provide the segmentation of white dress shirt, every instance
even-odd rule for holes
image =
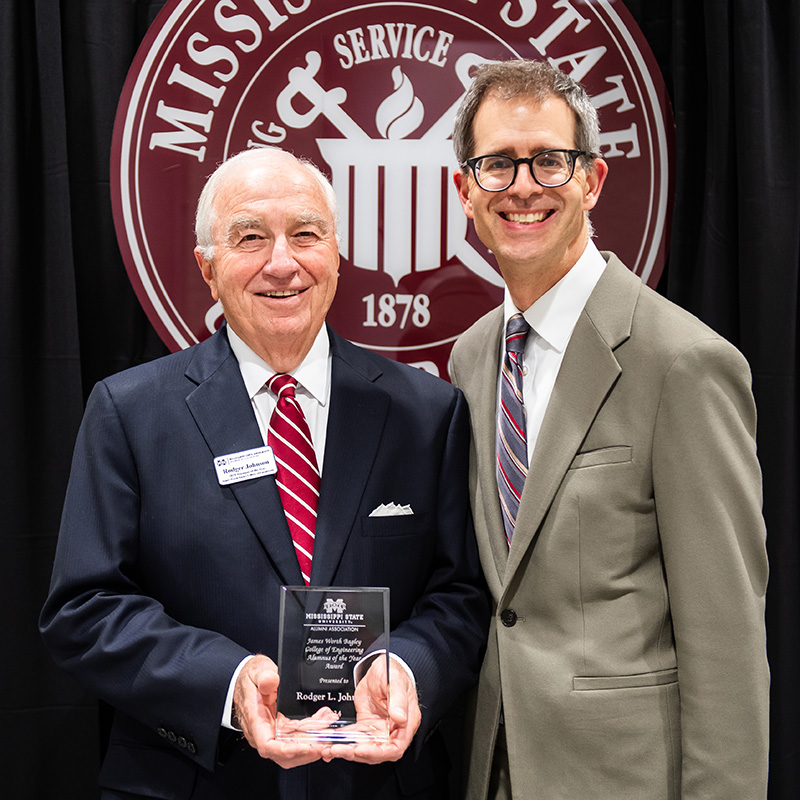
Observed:
[[[544,417],[565,352],[575,326],[582,311],[607,264],[591,239],[580,258],[564,277],[527,309],[517,309],[506,288],[504,302],[504,331],[510,317],[520,311],[532,329],[527,338],[523,356],[523,394],[526,417],[526,430],[529,465],[531,460]],[[505,354],[505,336],[501,342],[501,365]],[[498,399],[500,388],[500,375],[498,375]]]
[[[321,476],[324,455],[330,399],[331,375],[330,341],[324,324],[307,355],[296,369],[290,373],[297,381],[296,397],[308,424],[317,460],[318,468]],[[266,445],[269,421],[277,403],[277,396],[266,388],[266,384],[277,372],[259,356],[228,326],[228,337],[232,350],[238,361],[243,380],[252,404],[265,446]]]

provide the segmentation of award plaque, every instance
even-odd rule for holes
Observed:
[[[389,621],[389,588],[282,586],[280,603],[280,632],[278,662],[280,681],[278,689],[276,739],[303,743],[307,741],[348,743],[389,741],[389,718],[357,721],[354,701],[355,685],[354,666],[372,651],[385,651],[376,657],[385,658],[388,677]]]

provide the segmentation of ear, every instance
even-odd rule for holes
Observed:
[[[464,173],[460,168],[453,173],[453,181],[456,187],[461,204],[465,214],[469,218],[474,218],[471,198],[469,192],[469,175]]]
[[[592,209],[596,205],[600,195],[606,178],[608,173],[608,166],[604,159],[597,157],[594,161],[594,170],[585,172],[584,195],[584,200],[583,209],[587,211]]]
[[[216,280],[213,267],[212,262],[205,259],[200,248],[196,247],[194,250],[194,254],[204,280],[210,288],[212,297],[215,302],[219,300],[219,294],[217,289]]]

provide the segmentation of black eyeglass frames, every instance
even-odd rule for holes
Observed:
[[[494,154],[479,156],[468,159],[465,163],[472,171],[479,186],[486,191],[497,192],[507,189],[515,182],[519,165],[527,164],[534,182],[546,188],[555,188],[565,185],[572,178],[578,158],[589,153],[577,150],[555,149],[541,152],[531,157],[516,159],[506,155]]]

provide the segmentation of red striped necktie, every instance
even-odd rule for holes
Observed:
[[[310,582],[319,492],[320,478],[316,457],[307,422],[295,396],[296,380],[289,375],[276,374],[267,383],[267,388],[278,396],[277,404],[270,420],[268,432],[268,444],[272,449],[277,462],[277,484],[305,584]]]

